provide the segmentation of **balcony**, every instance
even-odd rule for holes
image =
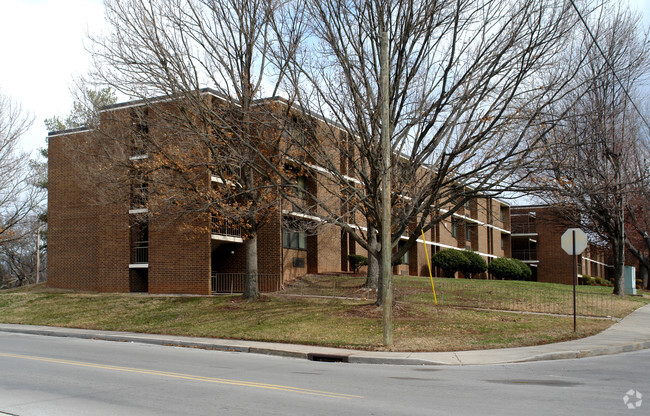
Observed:
[[[131,141],[129,159],[135,161],[149,158],[146,146],[146,142],[140,138],[136,138]]]
[[[242,228],[238,226],[233,226],[230,222],[226,221],[218,221],[214,214],[211,218],[211,236],[213,240],[242,243],[243,242],[242,233]]]
[[[131,268],[142,267],[145,265],[148,265],[148,241],[137,241],[132,244],[130,266]]]
[[[512,226],[511,230],[512,234],[537,234],[536,228],[536,224],[534,223],[513,223]]]
[[[537,254],[537,250],[525,249],[523,250],[512,250],[512,257],[516,259],[518,259],[525,262],[530,261],[538,262]]]
[[[140,211],[147,207],[148,199],[148,195],[145,188],[144,192],[138,189],[138,192],[134,192],[131,197],[130,206],[130,211],[136,211],[134,210]]]

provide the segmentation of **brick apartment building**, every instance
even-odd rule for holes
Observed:
[[[156,113],[136,111],[145,105],[138,102],[127,102],[108,107],[100,113],[102,135],[91,129],[78,129],[49,133],[49,178],[48,285],[53,287],[105,292],[136,292],[204,294],[242,291],[245,268],[244,240],[240,229],[212,222],[209,213],[185,214],[179,217],[149,217],[147,203],[134,194],[133,186],[117,186],[107,191],[101,185],[91,186],[80,177],[78,167],[81,162],[86,172],[96,172],[103,161],[97,158],[84,160],[75,149],[85,146],[111,148],[108,137],[127,139],[137,131],[151,135],[168,134],[156,122]],[[258,232],[258,263],[261,291],[272,291],[281,288],[284,283],[306,274],[351,272],[348,254],[366,254],[363,249],[338,227],[326,226],[313,234],[288,229],[285,224],[304,215],[292,211],[290,204],[278,198],[276,212]],[[425,234],[429,256],[443,248],[472,249],[489,261],[494,257],[510,256],[510,207],[499,199],[485,197],[471,200],[449,219],[437,225]],[[423,240],[419,239],[403,259],[403,264],[395,266],[395,273],[426,276],[428,271]],[[112,149],[126,160],[136,161],[152,156],[144,150],[132,147],[129,151]],[[207,171],[200,181],[212,187],[220,180]],[[103,200],[97,195],[111,193],[113,198]]]
[[[533,281],[572,284],[572,256],[567,255],[561,247],[560,237],[567,229],[573,226],[562,220],[562,215],[554,207],[546,205],[533,205],[529,206],[511,206],[512,235],[512,257],[521,260],[530,266],[533,273]],[[578,276],[586,275],[604,278],[608,277],[607,251],[591,242],[579,258],[577,270]]]

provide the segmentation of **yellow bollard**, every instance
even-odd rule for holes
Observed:
[[[428,252],[426,244],[426,241],[423,230],[421,230],[422,234],[423,242],[424,244],[425,254],[427,261],[430,277],[432,289],[434,297],[435,305],[437,305],[437,299],[434,285],[432,277],[432,272],[429,259]]]

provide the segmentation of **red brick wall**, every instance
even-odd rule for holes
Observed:
[[[188,215],[177,218],[164,218],[152,219],[149,224],[149,266],[148,287],[150,293],[175,293],[198,294],[210,294],[210,236],[207,227],[209,219],[207,214]]]
[[[111,201],[102,201],[93,185],[92,178],[84,174],[90,167],[81,165],[84,159],[79,151],[99,140],[90,132],[79,132],[51,136],[49,140],[49,152],[48,175],[49,179],[48,218],[48,286],[52,287],[94,291],[128,291],[128,209],[125,202],[118,197]]]
[[[561,248],[561,236],[569,226],[563,221],[562,216],[553,207],[520,207],[513,209],[513,213],[522,213],[535,212],[536,217],[535,219],[537,235],[537,257],[539,261],[537,271],[537,280],[541,282],[545,282],[571,284],[572,280],[572,256],[567,255],[565,251]],[[512,217],[517,221],[524,221],[525,217]]]

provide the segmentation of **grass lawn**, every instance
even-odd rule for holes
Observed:
[[[558,314],[573,314],[573,288],[569,285],[536,282],[434,278],[433,280],[439,305],[487,309]],[[577,286],[577,311],[579,315],[599,317],[623,317],[648,301],[641,297],[624,297],[612,296],[612,287],[594,286]],[[376,294],[362,288],[365,277],[325,277],[320,276],[301,279],[290,285],[284,292],[299,295],[316,295],[374,299]],[[396,301],[411,304],[434,305],[434,297],[429,278],[406,276],[395,276],[394,289]]]
[[[381,310],[369,300],[350,300],[300,297],[275,294],[264,296],[261,302],[243,302],[238,295],[206,297],[194,296],[154,296],[135,294],[103,294],[70,292],[50,289],[40,286],[0,292],[0,322],[181,335],[311,344],[372,350],[382,350]],[[572,318],[564,317],[462,309],[446,306],[434,307],[432,295],[424,289],[416,290],[424,279],[397,277],[396,282],[397,297],[394,314],[394,350],[409,351],[444,351],[512,347],[548,343],[588,336],[609,327],[614,321],[599,319],[578,319],[578,334],[573,333]],[[359,293],[359,282],[352,285],[349,279],[338,286],[349,285],[342,290]],[[647,299],[635,298],[626,308],[632,310],[644,304]]]

